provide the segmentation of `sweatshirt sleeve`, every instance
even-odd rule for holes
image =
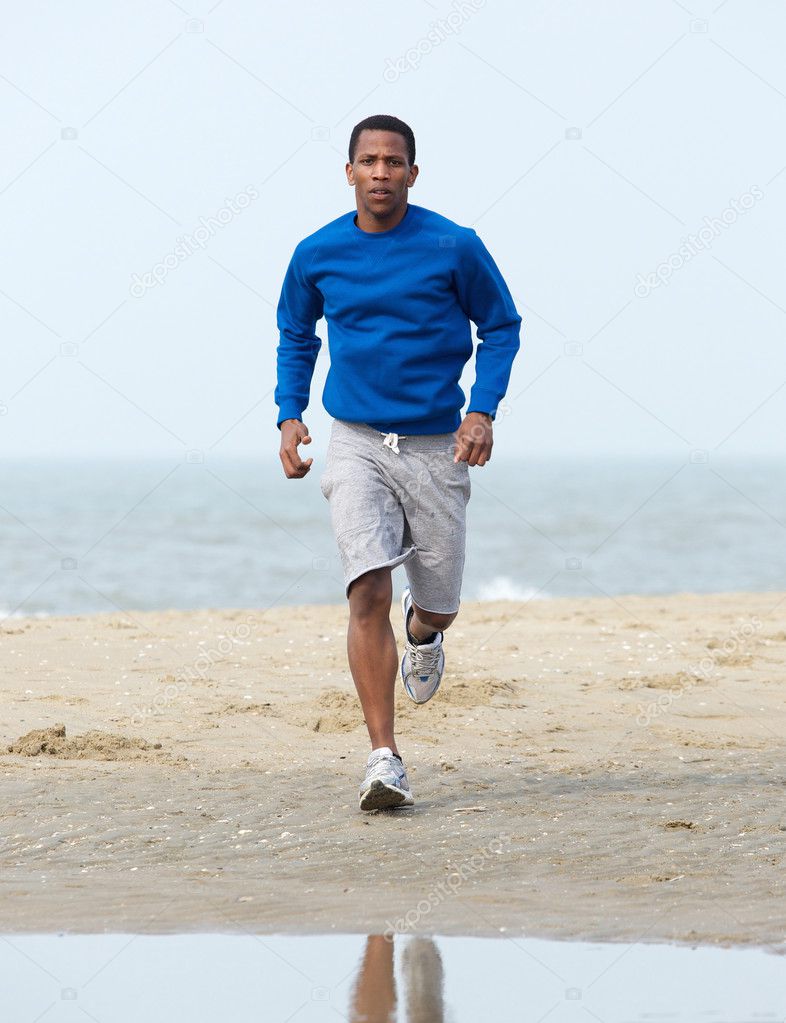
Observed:
[[[488,413],[494,420],[498,405],[507,390],[513,361],[520,346],[520,328],[521,320],[509,290],[495,262],[476,232],[470,228],[460,250],[456,280],[459,301],[468,318],[475,323],[480,341],[476,353],[476,378],[471,390],[467,413],[474,411]]]
[[[315,332],[316,324],[323,314],[323,296],[307,275],[302,251],[298,245],[294,252],[286,272],[277,309],[277,323],[280,337],[277,349],[277,384],[273,398],[279,409],[277,424],[279,430],[284,419],[300,419],[309,402],[311,379],[322,342]]]

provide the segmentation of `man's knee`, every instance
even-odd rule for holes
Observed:
[[[389,615],[392,601],[391,569],[375,569],[361,575],[350,584],[348,595],[351,615],[358,617],[373,617]]]
[[[457,616],[458,612],[447,614],[443,614],[425,610],[420,608],[415,604],[415,612],[419,620],[425,625],[431,628],[435,631],[444,631],[454,620]]]

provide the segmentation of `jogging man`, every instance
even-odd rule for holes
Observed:
[[[413,131],[398,118],[381,114],[361,121],[351,132],[346,176],[355,191],[356,210],[341,216],[298,243],[286,272],[278,307],[277,387],[275,393],[281,437],[280,455],[286,478],[304,478],[314,458],[302,459],[297,445],[312,443],[302,416],[309,402],[311,380],[321,341],[314,331],[320,318],[327,319],[330,366],[321,401],[333,420],[321,490],[329,505],[349,603],[348,658],[372,746],[358,804],[362,810],[412,805],[414,801],[394,735],[394,690],[398,664],[397,644],[390,622],[393,567],[403,563],[409,584],[401,598],[405,650],[400,667],[404,690],[415,703],[425,703],[437,692],[444,670],[443,635],[458,613],[465,552],[465,508],[470,496],[469,466],[483,466],[491,459],[493,424],[519,345],[520,317],[499,269],[476,233],[407,200],[418,174]],[[460,376],[473,351],[470,320],[476,324],[478,339],[474,382],[465,418]]]

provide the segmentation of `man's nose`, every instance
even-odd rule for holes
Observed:
[[[373,166],[372,175],[375,178],[388,178],[388,169],[387,164],[383,161],[379,161]]]

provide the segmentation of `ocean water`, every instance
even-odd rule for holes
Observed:
[[[119,610],[214,607],[268,608],[276,605],[344,602],[344,588],[327,503],[319,490],[320,458],[304,480],[286,480],[277,461],[5,462],[0,471],[0,616],[72,614]],[[543,599],[564,596],[786,590],[786,474],[781,461],[695,460],[512,461],[500,459],[470,470],[472,485],[462,600]],[[397,594],[406,582],[401,566],[393,574]]]

